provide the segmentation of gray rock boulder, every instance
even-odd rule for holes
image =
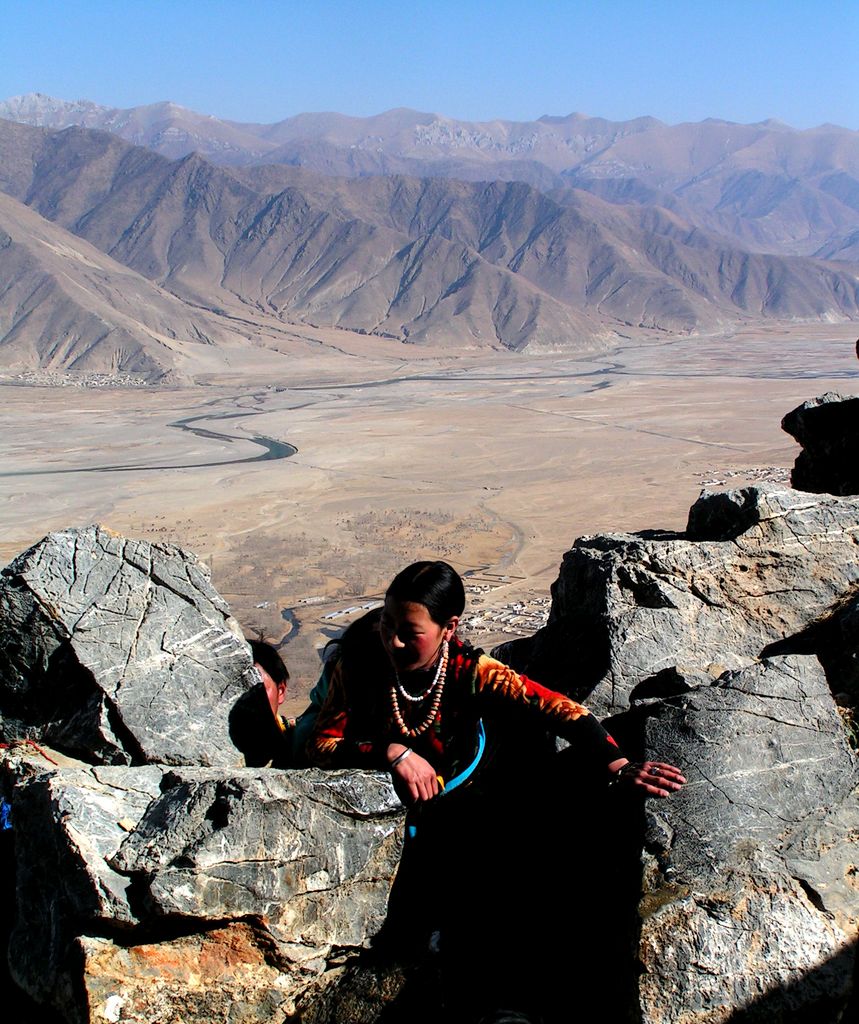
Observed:
[[[855,757],[850,749],[821,666],[815,657],[793,655],[765,660],[742,670],[728,672],[712,684],[643,707],[646,754],[680,764],[689,782],[675,798],[650,805],[650,815],[661,820],[667,838],[663,852],[674,878],[700,879],[726,869],[762,872],[784,866],[783,853],[798,829],[825,818],[849,798],[859,781]]]
[[[674,799],[648,805],[638,956],[643,966],[638,988],[644,1024],[714,1024],[741,1010],[762,1021],[790,1021],[800,1019],[839,1020],[851,989],[859,897],[849,874],[859,859],[859,776],[821,666],[813,656],[773,658],[725,675],[713,684],[642,708],[646,756],[679,762],[690,782]]]
[[[505,651],[515,665],[535,677],[586,701],[592,709],[603,715],[624,709],[637,697],[667,696],[689,674],[717,679],[723,672],[751,665],[773,645],[797,635],[824,618],[859,587],[859,502],[848,498],[814,496],[768,484],[720,493],[704,493],[691,508],[687,534],[606,535],[580,538],[565,555],[552,591],[553,601],[548,626],[529,641]]]
[[[804,491],[842,495],[859,495],[859,396],[844,396],[831,391],[821,396],[805,402],[789,413],[782,420],[782,428],[799,442],[803,450],[797,458],[791,476],[791,486]]]
[[[16,870],[15,913],[9,956],[13,979],[39,1003],[56,1008],[72,1024],[152,1020],[268,1022],[294,1015],[299,997],[306,1013],[333,1023],[344,998],[370,1019],[404,984],[403,970],[355,963],[385,919],[388,893],[400,854],[403,811],[387,776],[362,772],[284,772],[247,770],[229,737],[230,712],[253,683],[250,654],[229,611],[196,557],[173,546],[132,541],[94,527],[49,535],[0,574],[0,696],[5,796],[11,798]],[[46,760],[28,741],[53,745]],[[372,991],[382,1000],[371,1013]]]
[[[853,986],[859,913],[859,803],[856,762],[834,694],[849,721],[857,703],[859,672],[859,500],[763,486],[700,496],[683,535],[655,532],[580,538],[563,559],[547,627],[530,640],[508,646],[505,652],[530,674],[578,696],[598,711],[615,713],[612,728],[637,756],[677,763],[690,781],[680,795],[647,804],[638,920],[633,939],[641,972],[635,983],[638,1016],[644,1024],[711,1024],[731,1020],[778,1022],[841,1020]]]
[[[288,772],[247,770],[229,775],[209,770],[182,769],[167,776],[165,792],[151,807],[111,863],[125,875],[144,874],[148,913],[176,921],[181,918],[225,920],[253,917],[263,921],[284,959],[303,964],[312,962],[319,971],[333,947],[363,948],[383,924],[389,885],[401,852],[402,808],[385,773],[309,770]]]
[[[76,765],[48,770],[18,769],[13,808],[17,866],[16,924],[9,949],[13,978],[39,1002],[54,1006],[73,1022],[180,1020],[185,1024],[215,1020],[249,1022],[282,1020],[294,1012],[297,998],[320,992],[336,980],[336,967],[363,951],[384,920],[390,884],[401,852],[402,810],[386,775],[364,772],[186,769]]]
[[[16,916],[10,940],[9,958],[15,980],[40,1003],[54,1002],[60,1006],[74,985],[66,966],[73,940],[82,921],[93,931],[106,927],[125,929],[136,923],[129,890],[130,879],[114,871],[107,862],[119,849],[151,801],[157,797],[163,770],[153,765],[130,770],[107,766],[91,767],[82,765],[41,772],[32,767],[21,770],[21,761],[11,764],[7,756],[5,766],[19,775],[13,791],[12,814],[17,849]]]
[[[208,569],[192,555],[172,545],[128,540],[97,526],[52,534],[13,561],[0,575],[0,726],[4,740],[28,737],[89,760],[118,764],[152,763],[239,766],[244,762],[229,738],[228,715],[237,698],[252,685],[250,653],[226,604],[211,585]]]
[[[850,938],[814,908],[800,885],[786,876],[733,874],[725,871],[720,885],[703,892],[672,893],[672,898],[645,917],[638,957],[644,971],[638,985],[643,1024],[722,1024],[731,1020],[760,1024],[794,1024],[799,1021],[812,1020],[834,1024],[844,1018],[855,954]]]

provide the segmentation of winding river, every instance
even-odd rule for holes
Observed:
[[[0,473],[0,477],[36,476],[75,473],[141,472],[204,468],[255,463],[265,461],[286,459],[296,454],[298,450],[294,445],[262,435],[252,434],[230,435],[199,426],[190,425],[205,421],[216,422],[259,415],[262,410],[250,411],[213,413],[188,417],[168,424],[168,426],[185,431],[205,439],[220,440],[231,443],[235,441],[249,442],[262,448],[263,452],[259,455],[242,458],[170,465],[121,464],[74,468],[40,469]]]
[[[576,360],[571,368],[547,365],[542,372],[489,372],[478,370],[414,374],[339,383],[302,384],[283,389],[295,392],[329,392],[401,386],[405,384],[501,384],[508,382],[582,380],[586,391],[598,391],[612,386],[612,378],[635,377],[733,376],[749,379],[761,378],[804,379],[820,376],[855,378],[854,365],[819,367],[814,374],[807,371],[809,341],[765,348],[759,344],[736,345],[732,338],[721,341],[723,361],[713,360],[706,354],[713,342],[702,352],[699,346],[690,346],[688,339],[679,339],[660,346],[627,346]],[[0,477],[19,477],[77,473],[144,472],[218,467],[287,459],[299,451],[290,443],[259,434],[229,434],[201,424],[216,424],[262,414],[266,410],[258,408],[208,413],[179,419],[166,425],[208,440],[247,442],[262,449],[260,454],[246,457],[169,465],[118,464],[73,468],[50,468],[0,472]],[[661,359],[658,366],[652,365],[656,353]],[[245,396],[238,396],[233,400],[237,405]],[[668,350],[672,357],[665,364]]]

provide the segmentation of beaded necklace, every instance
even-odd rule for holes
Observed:
[[[448,660],[448,640],[442,642],[441,655],[432,683],[423,693],[416,695],[409,693],[403,685],[395,668],[394,671],[395,681],[390,690],[393,718],[403,736],[413,738],[422,734],[432,725],[438,715],[445,683]],[[398,694],[402,695],[408,702],[419,703],[425,700],[434,693],[427,715],[416,727],[409,728],[404,721],[400,707]]]

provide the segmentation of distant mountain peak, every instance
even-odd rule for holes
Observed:
[[[576,120],[585,120],[588,116],[578,112],[572,112],[566,115],[560,115],[542,114],[537,120],[542,123],[553,124],[560,124]]]
[[[68,124],[75,123],[74,115],[102,116],[110,113],[110,108],[105,107],[84,99],[69,101],[62,100],[38,92],[15,96],[0,102],[0,118],[8,119],[40,126],[59,127],[64,126],[57,123],[57,116],[64,116],[68,118]]]
[[[793,127],[784,121],[777,118],[767,118],[757,123],[761,126],[763,126],[769,129],[780,131],[784,130],[789,131],[794,131]]]

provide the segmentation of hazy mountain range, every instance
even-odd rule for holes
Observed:
[[[562,350],[597,346],[638,328],[690,333],[720,332],[760,318],[830,320],[859,317],[859,268],[847,261],[859,259],[859,133],[831,126],[800,133],[781,124],[737,125],[716,121],[670,127],[648,117],[619,124],[578,115],[527,122],[467,123],[401,109],[363,120],[331,114],[303,115],[269,126],[228,123],[165,103],[123,111],[32,96],[0,103],[0,115],[39,125],[0,121],[0,190],[57,227],[81,237],[159,292],[159,309],[172,320],[145,328],[165,337],[219,342],[218,331],[235,334],[235,320],[224,323],[221,314],[249,308],[274,320],[339,327],[420,344]],[[21,286],[0,292],[0,356],[5,365],[78,349],[30,341],[24,357]],[[175,364],[169,347],[144,345],[133,359],[131,341],[122,342],[123,366],[145,357],[165,368]],[[0,275],[12,255],[0,247]]]
[[[828,124],[802,132],[776,121],[745,125],[717,120],[671,125],[646,117],[620,123],[578,114],[527,121],[468,122],[400,108],[364,119],[331,113],[303,114],[269,125],[232,123],[166,103],[124,109],[106,108],[84,101],[72,103],[33,94],[0,102],[0,117],[50,129],[74,125],[105,130],[174,159],[195,151],[216,163],[227,165],[288,164],[343,177],[398,174],[466,180],[521,180],[544,191],[572,187],[589,190],[609,201],[668,207],[692,222],[732,236],[759,251],[834,257],[838,242],[859,230],[859,132]]]

